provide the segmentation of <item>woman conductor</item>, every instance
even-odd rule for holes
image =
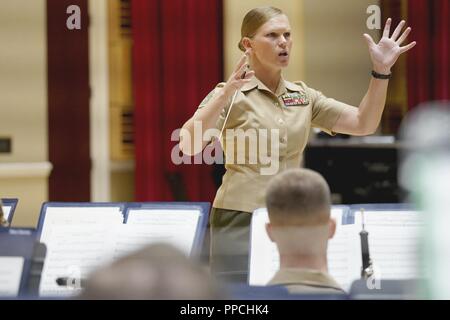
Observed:
[[[204,99],[191,119],[186,122],[180,135],[180,149],[186,154],[191,155],[201,152],[209,141],[195,142],[193,138],[196,124],[200,123],[203,131],[213,128],[221,131],[219,136],[225,155],[226,172],[214,201],[210,219],[211,229],[211,250],[210,263],[213,272],[245,277],[248,267],[249,226],[252,212],[257,208],[265,206],[264,196],[267,183],[274,174],[288,168],[299,167],[302,155],[311,127],[316,127],[330,134],[341,133],[352,135],[366,135],[374,133],[379,124],[384,108],[391,69],[400,55],[415,46],[415,42],[401,46],[412,28],[402,31],[406,21],[401,22],[390,35],[391,19],[387,20],[381,40],[376,44],[369,35],[364,34],[373,66],[372,75],[368,91],[357,108],[327,97],[302,82],[289,82],[282,77],[282,70],[288,66],[292,46],[291,29],[288,18],[281,10],[273,7],[259,7],[247,12],[242,24],[239,47],[244,53],[227,82],[221,83]]]

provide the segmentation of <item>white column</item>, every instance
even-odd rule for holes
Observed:
[[[92,162],[91,181],[91,201],[110,201],[110,177],[109,134],[109,95],[108,60],[108,15],[107,0],[88,0],[90,21],[89,34],[90,85],[91,89],[90,112],[90,150]]]

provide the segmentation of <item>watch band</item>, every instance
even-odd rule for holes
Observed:
[[[379,79],[390,79],[392,77],[392,73],[388,74],[389,75],[383,74],[378,73],[373,70],[372,71],[371,73],[374,78]]]

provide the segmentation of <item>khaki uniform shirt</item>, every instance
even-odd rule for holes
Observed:
[[[281,285],[287,288],[290,293],[327,294],[345,294],[345,292],[335,280],[330,275],[316,270],[304,269],[285,268],[278,271],[273,278],[269,281],[268,285]]]
[[[307,143],[311,127],[316,127],[330,134],[333,127],[343,110],[351,106],[326,97],[320,92],[308,87],[302,82],[289,82],[282,78],[274,95],[258,78],[253,77],[251,82],[245,85],[239,90],[224,127],[223,136],[221,140],[225,155],[225,164],[226,170],[221,186],[217,192],[213,206],[218,208],[248,212],[253,212],[256,208],[265,207],[265,191],[269,180],[276,174],[288,168],[300,167],[303,151]],[[229,104],[223,110],[216,124],[216,129],[221,130],[230,106]],[[225,83],[220,83],[202,102],[198,108],[202,108]],[[245,149],[242,145],[238,140],[245,141]],[[228,129],[243,129],[233,131]]]

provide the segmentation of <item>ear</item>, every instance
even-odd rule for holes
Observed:
[[[251,39],[247,37],[244,37],[241,42],[244,47],[246,50],[251,49],[252,49]]]
[[[330,217],[329,224],[329,232],[328,239],[330,239],[334,237],[336,230],[336,222],[334,218]]]
[[[266,223],[265,227],[266,229],[267,234],[269,238],[272,242],[275,242],[273,237],[272,230],[272,225],[270,223]]]

